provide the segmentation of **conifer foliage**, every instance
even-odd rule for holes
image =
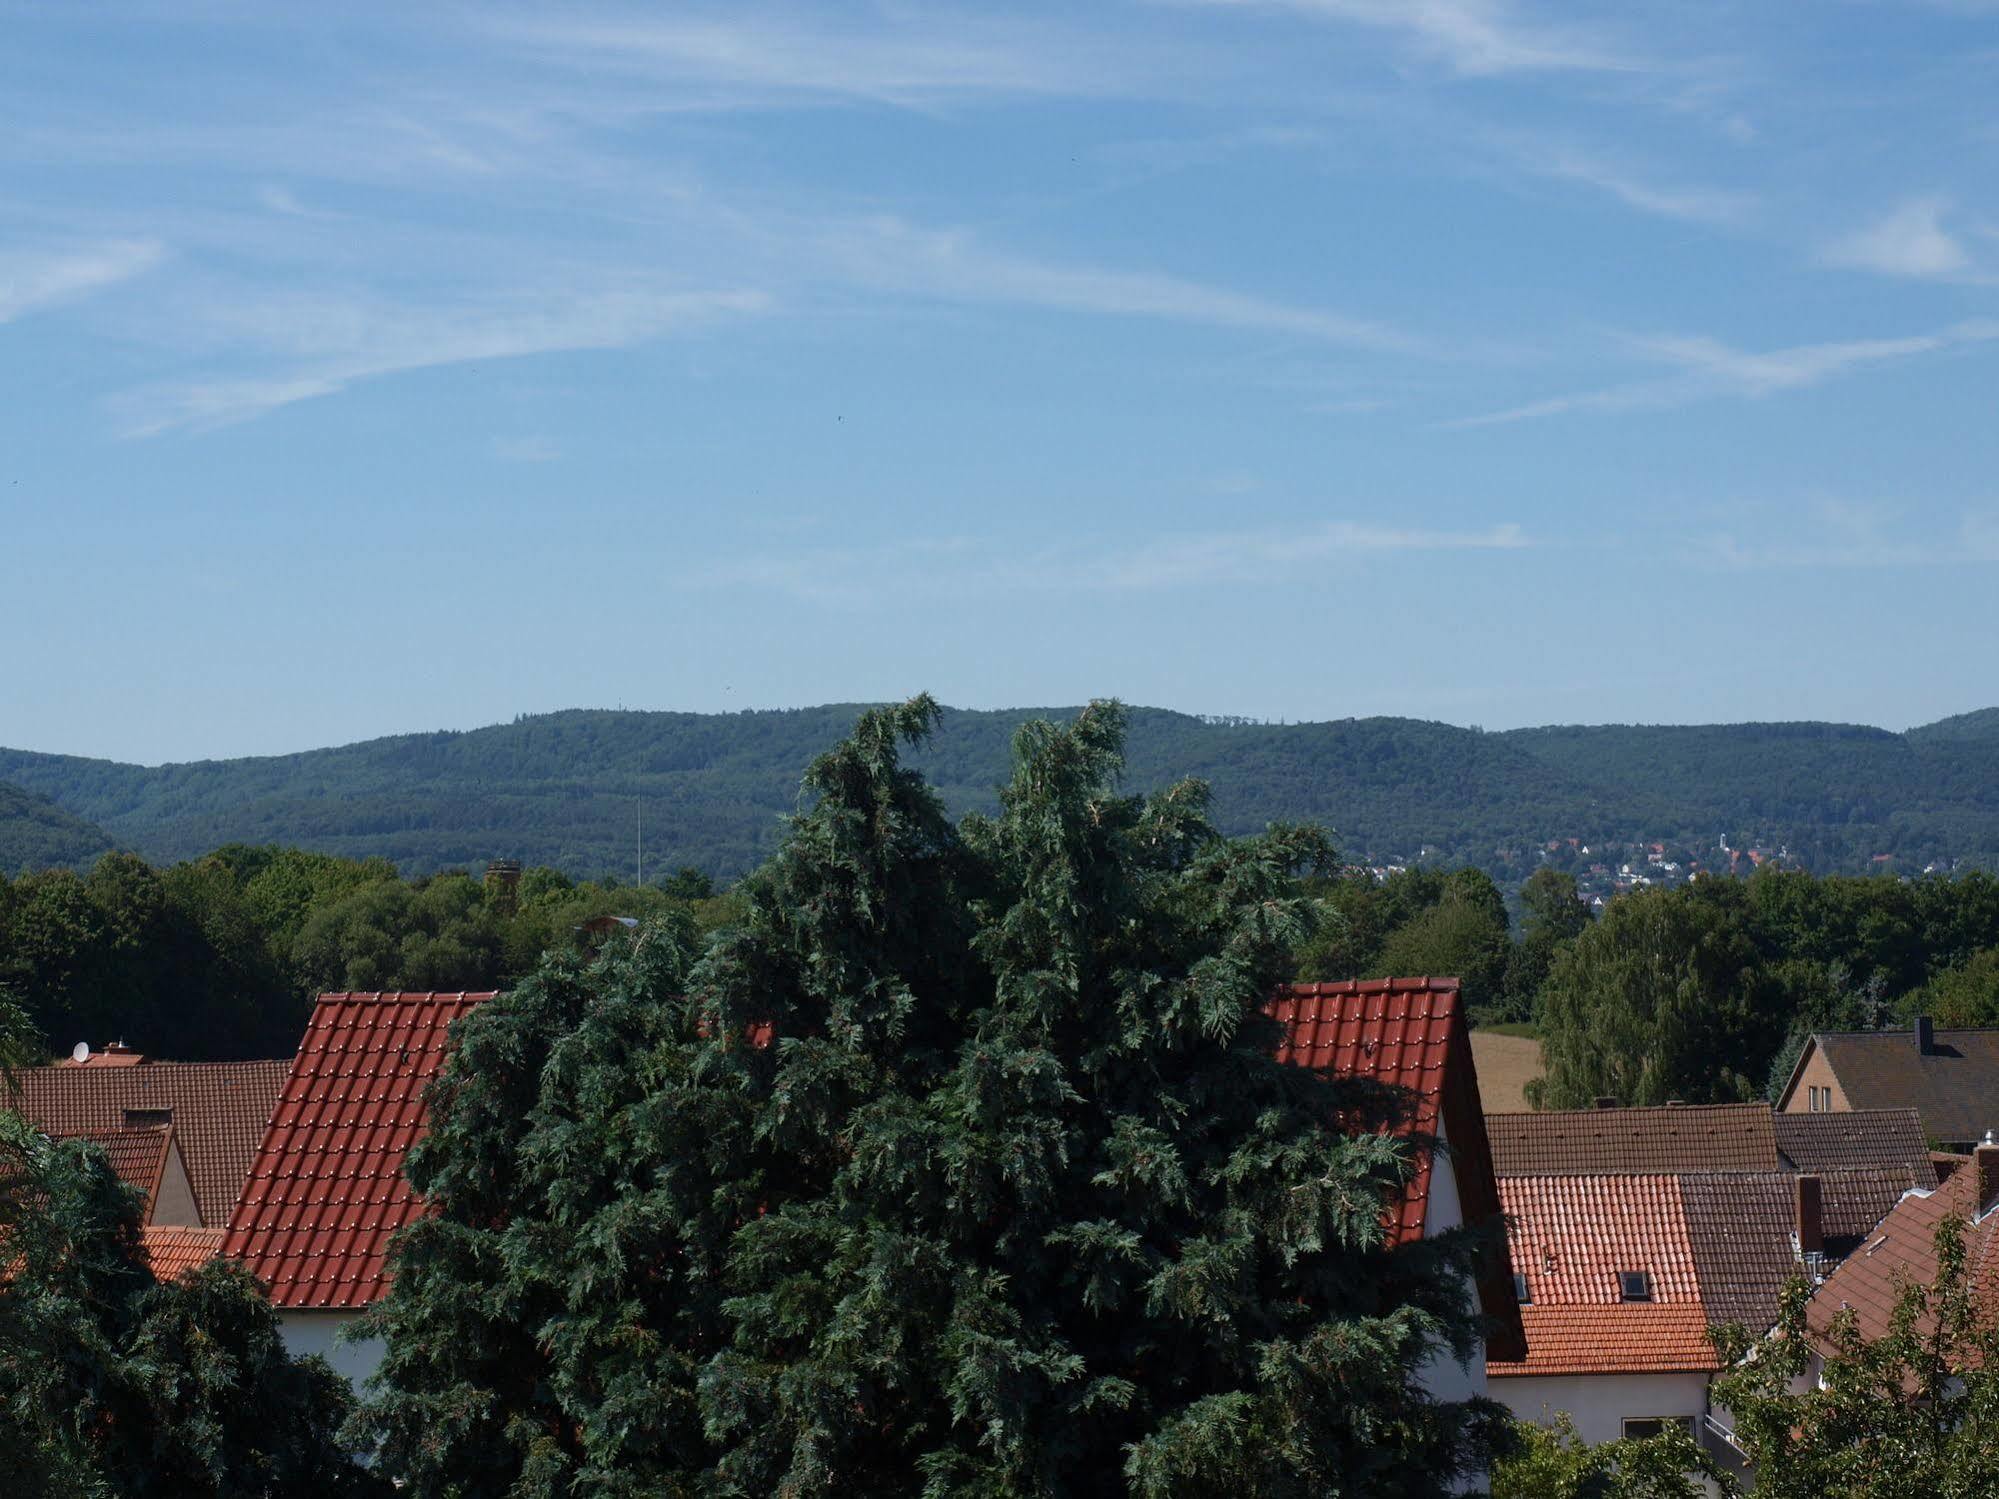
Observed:
[[[1416,1379],[1424,1359],[1466,1350],[1478,1327],[1465,1286],[1485,1245],[1467,1234],[1388,1249],[1381,1209],[1411,1169],[1408,1151],[1374,1130],[1395,1100],[1276,1062],[1264,1004],[1311,919],[1296,882],[1330,856],[1322,834],[1298,828],[1221,840],[1196,782],[1147,798],[1119,793],[1123,711],[1098,704],[1068,726],[1026,725],[998,814],[954,823],[901,755],[935,725],[936,705],[925,698],[869,714],[806,774],[807,803],[775,858],[746,884],[744,919],[696,957],[685,926],[656,926],[590,964],[563,958],[469,1018],[433,1100],[433,1131],[409,1167],[439,1212],[406,1233],[378,1326],[390,1348],[370,1418],[386,1467],[418,1494],[1318,1495],[1440,1492],[1507,1438],[1496,1406],[1434,1402]]]
[[[50,1141],[13,1113],[0,1108],[0,1438],[0,1492],[26,1499],[94,1499],[98,1496],[202,1496],[317,1495],[351,1499],[390,1493],[335,1440],[349,1403],[348,1385],[321,1361],[288,1356],[275,1314],[254,1280],[241,1267],[215,1260],[171,1284],[156,1284],[140,1250],[139,1193],[119,1182],[101,1148],[83,1141]]]

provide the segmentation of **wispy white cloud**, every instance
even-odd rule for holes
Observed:
[[[1565,70],[1630,72],[1642,70],[1645,65],[1629,54],[1573,30],[1539,24],[1522,18],[1515,9],[1496,0],[1196,0],[1196,3],[1256,6],[1282,9],[1329,21],[1357,25],[1396,33],[1458,73],[1472,77],[1514,72]]]
[[[702,13],[677,8],[596,16],[545,9],[489,17],[483,26],[488,35],[532,54],[537,60],[665,81],[706,92],[675,99],[676,107],[746,108],[767,97],[797,102],[801,96],[922,106],[964,97],[1019,95],[1099,96],[1118,92],[1144,48],[1130,42],[1115,48],[1080,33],[991,14],[880,13],[866,21],[850,16],[830,25],[802,13],[755,15],[740,7]]]
[[[257,200],[271,212],[295,218],[315,220],[333,220],[344,216],[327,210],[311,207],[302,202],[292,190],[279,184],[266,184],[258,190]]]
[[[179,427],[210,427],[248,419],[293,403],[336,393],[355,383],[381,376],[440,366],[558,352],[629,347],[724,317],[765,312],[771,300],[758,290],[606,292],[447,309],[371,302],[277,298],[207,307],[198,316],[205,334],[239,356],[247,352],[276,367],[252,376],[180,382],[127,396],[128,436],[148,436]]]
[[[1580,183],[1598,189],[1639,212],[1672,220],[1723,225],[1745,221],[1757,202],[1752,194],[1719,188],[1661,183],[1572,146],[1543,142],[1524,144],[1517,155],[1522,165],[1544,177]]]
[[[1066,547],[1022,551],[966,536],[895,541],[878,548],[845,548],[720,560],[695,570],[684,580],[696,587],[756,587],[823,604],[862,604],[916,589],[948,596],[1049,591],[1135,592],[1266,582],[1370,555],[1417,552],[1468,551],[1510,552],[1534,545],[1519,525],[1510,523],[1472,531],[1398,527],[1335,520],[1316,524],[1162,536],[1131,547]]]
[[[552,440],[543,436],[522,436],[496,439],[493,445],[494,455],[504,461],[520,463],[539,463],[555,461],[561,457],[561,448]]]
[[[1021,256],[989,247],[968,231],[931,229],[886,216],[823,226],[814,237],[825,264],[847,279],[889,290],[960,301],[1006,303],[1116,316],[1142,317],[1290,335],[1394,353],[1421,353],[1422,340],[1385,324],[1328,310],[1269,299],[1153,271],[1065,264]]]
[[[1962,242],[1946,229],[1942,220],[1949,207],[1947,200],[1935,196],[1909,199],[1875,222],[1827,246],[1823,258],[1831,264],[1905,277],[1948,277],[1970,270],[1972,261]]]
[[[66,250],[0,251],[0,323],[8,322],[32,311],[72,299],[141,274],[161,261],[164,247],[151,240],[123,240]]]
[[[1632,340],[1632,346],[1642,355],[1680,368],[1677,375],[1591,391],[1562,395],[1450,422],[1451,426],[1476,426],[1508,423],[1578,411],[1617,411],[1667,408],[1721,397],[1760,398],[1817,385],[1861,368],[1999,340],[1999,320],[1972,320],[1929,334],[1897,338],[1828,342],[1761,352],[1739,350],[1707,336],[1670,336]]]
[[[1896,568],[1999,563],[1999,509],[1964,513],[1954,529],[1940,536],[1910,536],[1893,529],[1894,515],[1880,508],[1841,503],[1819,505],[1810,523],[1778,542],[1743,541],[1733,533],[1719,533],[1703,538],[1695,547],[1695,559],[1732,570],[1820,568],[1833,569]]]

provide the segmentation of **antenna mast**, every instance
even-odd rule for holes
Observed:
[[[643,798],[639,797],[637,801],[637,885],[643,887]]]

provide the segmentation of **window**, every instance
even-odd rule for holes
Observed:
[[[1622,1434],[1624,1438],[1643,1439],[1659,1436],[1668,1426],[1677,1425],[1687,1431],[1690,1436],[1693,1432],[1693,1418],[1686,1416],[1672,1417],[1624,1418],[1622,1422]]]
[[[1628,1302],[1648,1302],[1652,1300],[1652,1290],[1648,1272],[1641,1270],[1619,1272],[1620,1295],[1622,1300]]]
[[[128,1107],[123,1110],[125,1127],[129,1129],[144,1128],[170,1124],[174,1121],[172,1108],[136,1108]]]
[[[1517,1303],[1524,1305],[1532,1305],[1532,1299],[1526,1275],[1517,1272],[1513,1276],[1514,1291]]]

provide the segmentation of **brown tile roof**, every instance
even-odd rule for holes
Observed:
[[[1929,1054],[1918,1052],[1913,1031],[1897,1031],[1815,1034],[1807,1046],[1819,1048],[1853,1110],[1916,1108],[1928,1135],[1947,1144],[1980,1141],[1988,1130],[1999,1129],[1999,1029],[1937,1030]]]
[[[1315,1068],[1337,1077],[1364,1077],[1410,1091],[1415,1106],[1402,1127],[1412,1133],[1446,1139],[1465,1223],[1495,1222],[1501,1210],[1458,979],[1421,977],[1296,984],[1279,987],[1267,1008],[1284,1030],[1276,1055],[1280,1061]],[[1480,1278],[1480,1300],[1490,1325],[1488,1355],[1520,1353],[1522,1335],[1504,1258]],[[1429,1153],[1424,1151],[1404,1195],[1388,1212],[1390,1243],[1410,1242],[1423,1236],[1433,1172]]]
[[[1807,1320],[1814,1333],[1823,1335],[1841,1309],[1852,1308],[1862,1335],[1872,1340],[1884,1334],[1903,1286],[1912,1283],[1933,1284],[1937,1268],[1933,1236],[1945,1215],[1954,1215],[1967,1225],[1966,1243],[1971,1271],[1990,1285],[1995,1238],[1999,1238],[1999,1213],[1989,1213],[1975,1224],[1972,1220],[1978,1170],[1968,1165],[1931,1193],[1912,1193],[1902,1199],[1861,1248],[1844,1260],[1817,1290],[1808,1309]]]
[[[1857,1241],[1870,1236],[1910,1190],[1930,1190],[1930,1179],[1913,1177],[1907,1169],[1884,1167],[1822,1172],[1822,1229],[1829,1250],[1843,1255],[1859,1245]]]
[[[127,1127],[127,1109],[152,1114],[168,1110],[202,1218],[208,1224],[225,1224],[253,1162],[290,1064],[283,1060],[222,1063],[147,1062],[143,1065],[111,1067],[43,1066],[16,1072],[17,1093],[7,1101],[40,1128],[61,1135]]]
[[[1770,1106],[1753,1104],[1600,1109],[1488,1115],[1486,1123],[1496,1170],[1500,1176],[1775,1169],[1779,1163]]]
[[[1493,1378],[1567,1374],[1604,1374],[1715,1371],[1720,1365],[1707,1336],[1707,1323],[1699,1304],[1626,1304],[1521,1308],[1527,1344],[1527,1357],[1512,1361],[1488,1359],[1487,1374]]]
[[[203,1228],[179,1226],[147,1226],[143,1232],[142,1248],[155,1278],[162,1282],[173,1280],[220,1254],[225,1231],[221,1228]]]
[[[1782,1172],[1720,1172],[1683,1175],[1680,1179],[1702,1302],[1711,1326],[1738,1321],[1759,1335],[1775,1322],[1781,1290],[1803,1268],[1796,1249],[1796,1177]]]
[[[151,1127],[81,1131],[69,1136],[52,1134],[52,1138],[76,1138],[90,1141],[105,1150],[111,1168],[121,1181],[140,1190],[144,1194],[149,1215],[156,1198],[173,1144],[173,1134],[171,1125],[156,1125]]]
[[[1930,1178],[1928,1146],[1921,1119],[1914,1107],[1811,1113],[1776,1113],[1772,1123],[1783,1166],[1796,1171],[1816,1172],[1865,1167],[1902,1168],[1914,1184],[1926,1184]]]
[[[428,1126],[423,1091],[444,1061],[452,1023],[492,996],[488,993],[335,993],[320,996],[229,1227],[223,1252],[242,1261],[267,1285],[274,1305],[286,1308],[360,1308],[372,1303],[387,1289],[386,1258],[390,1237],[424,1210],[402,1176],[402,1159]]]

